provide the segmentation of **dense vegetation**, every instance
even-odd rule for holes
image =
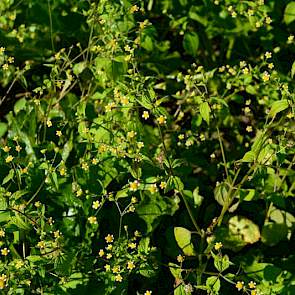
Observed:
[[[165,295],[206,294],[295,295],[295,207],[294,82],[295,68],[294,57],[295,1],[279,0],[198,0],[143,0],[139,1],[115,0],[0,0],[0,294],[90,294]]]

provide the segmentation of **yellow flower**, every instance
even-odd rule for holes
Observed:
[[[216,250],[220,250],[223,246],[224,245],[220,242],[216,242],[214,246],[215,251]]]
[[[242,281],[238,281],[235,286],[236,286],[236,287],[238,290],[239,291],[243,289],[244,287],[244,282]]]
[[[128,98],[125,96],[121,98],[121,101],[122,105],[127,105],[129,102]]]
[[[151,193],[152,194],[156,193],[157,191],[158,193],[158,189],[156,184],[153,184],[149,186],[149,190]]]
[[[39,249],[44,249],[46,245],[44,241],[40,241],[37,243],[37,247],[41,248]]]
[[[242,71],[244,75],[245,73],[245,75],[249,73],[249,69],[248,68],[244,68]]]
[[[143,294],[146,295],[152,295],[152,291],[148,290]]]
[[[272,57],[272,53],[270,52],[266,52],[265,55],[266,59],[270,59]]]
[[[97,218],[95,216],[91,216],[87,218],[89,219],[88,220],[90,224],[97,224]]]
[[[14,158],[13,156],[9,155],[5,160],[6,163],[10,163]]]
[[[130,270],[134,269],[135,267],[135,265],[133,261],[128,261],[127,264],[127,269]]]
[[[16,270],[17,269],[19,269],[24,266],[24,262],[20,259],[18,259],[15,263]]]
[[[253,131],[253,127],[251,126],[247,126],[246,129],[246,131],[250,133],[251,132]]]
[[[268,15],[265,19],[266,24],[270,24],[272,21],[272,20]]]
[[[115,273],[119,273],[120,271],[120,266],[115,266],[112,268],[112,272]]]
[[[6,286],[7,276],[5,274],[1,274],[0,279],[0,289],[2,289]]]
[[[35,207],[38,208],[43,204],[39,201],[38,201],[34,203]]]
[[[2,148],[4,152],[9,152],[11,148],[11,147],[6,146]]]
[[[130,9],[130,13],[132,13],[133,15],[133,13],[138,11],[139,9],[140,8],[136,5],[133,5]]]
[[[139,181],[137,180],[134,181],[129,184],[129,187],[130,191],[136,191],[139,187]]]
[[[5,231],[2,229],[0,229],[0,237],[5,237]]]
[[[251,112],[251,110],[249,107],[245,107],[244,111],[246,115],[247,114]]]
[[[177,261],[180,263],[182,263],[185,259],[185,257],[181,255],[178,255],[177,257]]]
[[[98,164],[98,159],[94,158],[92,160],[92,164],[94,165]]]
[[[97,200],[98,201],[94,201],[92,205],[93,210],[94,209],[98,209],[100,207],[101,203]]]
[[[141,234],[137,229],[134,233],[135,238],[136,237],[140,237],[141,235]]]
[[[132,205],[131,204],[128,210],[128,212],[134,212],[135,211],[135,207]]]
[[[52,125],[52,121],[48,119],[46,123],[47,125],[47,127],[51,127]]]
[[[106,264],[104,267],[106,271],[110,271],[111,267],[109,264]]]
[[[268,66],[269,69],[273,69],[274,68],[274,64],[273,63],[269,63]]]
[[[114,107],[115,107],[115,103],[113,102],[109,103],[109,104],[105,106],[105,111],[107,112],[111,112]]]
[[[291,44],[294,40],[294,35],[291,35],[288,37],[287,44]]]
[[[105,238],[106,242],[108,243],[112,243],[114,240],[114,236],[110,234],[108,234]]]
[[[166,116],[161,115],[157,118],[157,122],[161,125],[167,124],[166,123],[166,118],[167,120]]]
[[[291,112],[290,111],[287,115],[287,118],[290,119],[294,117],[294,114]]]
[[[143,117],[146,121],[149,117],[149,112],[148,111],[144,111],[142,115],[142,119]]]
[[[20,145],[17,145],[15,149],[17,152],[20,152],[22,148]]]
[[[248,284],[249,288],[251,289],[255,289],[256,285],[256,283],[252,281],[251,280]]]
[[[111,251],[113,249],[113,245],[112,244],[108,244],[108,247],[107,245],[106,250]]]
[[[99,256],[101,257],[105,256],[103,255],[105,254],[103,249],[100,249],[98,253]]]
[[[130,249],[135,249],[137,245],[135,244],[137,243],[131,242],[133,243],[129,243],[128,246]]]
[[[162,181],[159,186],[160,186],[161,189],[165,189],[167,185],[167,183],[163,181]]]
[[[142,142],[137,142],[137,147],[140,149],[144,147],[144,143]]]
[[[58,131],[57,129],[56,134],[58,137],[62,136],[62,133],[59,129]]]
[[[8,70],[9,66],[7,63],[2,65],[3,70]]]
[[[6,256],[9,254],[10,250],[6,248],[2,248],[4,249],[1,249],[1,255]]]
[[[59,170],[60,175],[63,176],[66,174],[66,168],[65,167],[61,167]]]
[[[262,78],[264,82],[265,82],[269,81],[270,77],[269,73],[268,73],[266,70],[263,74]]]
[[[5,47],[0,47],[0,54],[4,53],[5,51]]]
[[[132,130],[132,131],[127,132],[127,137],[131,139],[135,137],[137,133],[136,132]]]
[[[115,277],[115,281],[118,282],[122,282],[123,278],[120,274],[117,274]]]
[[[106,258],[106,259],[110,259],[112,256],[112,254],[111,253],[107,253]]]
[[[257,291],[255,290],[251,290],[251,295],[257,295]]]
[[[132,197],[131,199],[131,203],[134,203],[132,204],[137,203],[137,201],[138,201],[136,197]]]

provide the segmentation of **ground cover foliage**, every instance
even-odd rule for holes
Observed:
[[[0,294],[172,294],[176,295],[193,294],[295,294],[294,209],[295,176],[294,171],[294,55],[295,1],[185,0],[113,1],[43,0],[1,0],[0,5],[0,227]]]

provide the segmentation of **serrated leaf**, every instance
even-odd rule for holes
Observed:
[[[193,256],[196,254],[192,243],[191,240],[191,231],[188,230],[182,227],[175,227],[174,229],[174,233],[176,241],[178,245],[182,250],[185,255],[189,256]]]

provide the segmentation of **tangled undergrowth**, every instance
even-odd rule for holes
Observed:
[[[27,1],[3,0],[0,4],[0,109],[0,252],[0,294],[120,294],[163,295],[206,294],[290,295],[295,293],[294,217],[295,163],[294,150],[294,80],[295,70],[294,55],[295,1],[184,0],[138,1],[116,0],[87,1],[69,0]]]

